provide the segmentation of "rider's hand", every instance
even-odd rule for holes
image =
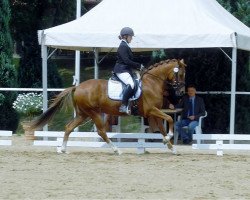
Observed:
[[[169,104],[169,109],[175,109],[175,106],[173,104]]]

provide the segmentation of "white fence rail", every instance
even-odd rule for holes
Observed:
[[[193,144],[192,147],[194,149],[199,149],[208,150],[212,149],[217,150],[217,155],[219,156],[223,156],[223,150],[250,150],[250,135],[242,134],[194,134],[193,136],[193,140],[201,140],[201,144]]]
[[[43,89],[44,88],[0,88],[0,91],[37,91],[35,92],[41,91],[42,93]],[[197,91],[197,94],[226,94],[230,95],[231,93],[231,91]],[[62,91],[65,89],[63,88],[47,88],[47,91]],[[250,95],[250,92],[238,91],[236,91],[235,94],[246,95]]]
[[[8,146],[12,145],[12,140],[10,138],[12,135],[12,131],[0,130],[0,146]]]
[[[145,148],[165,148],[166,150],[166,145],[163,144],[162,141],[163,138],[161,134],[154,134],[132,133],[107,133],[108,137],[111,139],[115,139],[115,141],[113,140],[113,144],[120,148],[137,148],[137,154],[145,153]],[[69,140],[67,144],[68,147],[82,147],[103,148],[110,148],[101,138],[96,132],[72,132],[70,135]],[[35,138],[33,145],[36,146],[51,146],[60,147],[62,144],[64,132],[45,131],[35,131],[34,135],[36,139]],[[154,142],[148,142],[149,139],[158,140]],[[47,138],[49,140],[44,140],[43,138]]]
[[[20,91],[29,92],[27,91],[32,92],[40,92],[38,91],[42,92],[43,90],[43,88],[0,88],[0,91]],[[55,91],[62,91],[65,89],[61,88],[49,88],[46,90],[50,92]]]

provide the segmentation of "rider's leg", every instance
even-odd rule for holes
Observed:
[[[134,88],[134,82],[130,74],[131,73],[125,72],[123,73],[116,73],[116,74],[118,77],[124,84],[128,85],[129,84],[133,90]]]
[[[128,111],[128,101],[131,96],[133,92],[133,90],[130,85],[126,85],[125,90],[124,88],[122,103],[121,107],[119,109],[120,112],[127,113]]]
[[[126,113],[128,113],[128,101],[131,96],[133,93],[134,83],[132,78],[130,74],[126,72],[124,73],[117,73],[117,75],[122,82],[126,84],[126,88],[124,89],[123,94],[122,104],[119,109],[119,112]]]

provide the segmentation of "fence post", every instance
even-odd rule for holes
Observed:
[[[223,140],[216,140],[217,150],[217,156],[223,156]]]
[[[138,146],[137,150],[137,154],[144,154],[145,152],[144,143],[145,145],[145,139],[143,138],[139,138],[138,141],[139,148]]]
[[[57,148],[57,152],[61,152],[62,142],[63,144],[63,138],[61,137],[57,137],[57,143],[58,141]]]

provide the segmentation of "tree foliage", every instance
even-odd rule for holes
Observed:
[[[235,132],[238,133],[248,133],[249,135],[250,129],[250,107],[248,106],[250,99],[249,95],[236,95],[236,103],[235,126]],[[238,49],[237,56],[237,86],[236,90],[239,91],[250,91],[250,53],[245,51],[239,50]],[[242,22],[249,27],[250,27],[250,1],[248,0],[239,0],[235,1],[231,0],[223,0],[225,4],[228,4],[225,8],[229,11],[237,18]]]
[[[220,4],[237,18],[242,22],[249,27],[250,25],[250,1],[248,0],[236,0],[238,1],[232,0],[217,0]]]
[[[0,47],[1,51],[0,52],[0,87],[17,87],[16,80],[16,71],[14,67],[11,63],[12,59],[12,41],[9,27],[10,15],[10,9],[8,0],[2,0],[0,4]],[[12,104],[16,97],[16,92],[0,92],[0,111],[1,109],[0,116],[0,129],[3,129],[15,131],[17,128],[18,120],[18,116],[14,109],[12,108]]]
[[[74,18],[75,8],[75,1],[59,0],[47,0],[43,1],[37,0],[23,0],[15,1],[13,0],[12,3],[12,30],[14,38],[17,43],[22,44],[22,50],[20,66],[18,70],[18,78],[20,87],[42,87],[41,49],[38,43],[37,31],[44,29],[63,23],[67,22]],[[48,64],[48,87],[62,87],[62,83],[59,75],[57,71],[57,67],[51,60]]]

